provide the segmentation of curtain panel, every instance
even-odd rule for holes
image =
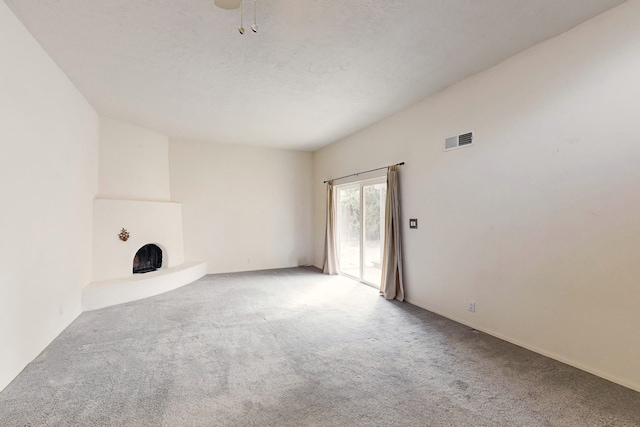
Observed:
[[[404,301],[404,291],[402,267],[401,239],[400,230],[400,210],[398,176],[397,165],[388,167],[387,178],[386,213],[385,218],[385,240],[382,264],[382,278],[380,292],[387,300],[396,299],[400,301]]]
[[[325,245],[324,252],[323,273],[329,275],[339,274],[339,266],[337,257],[336,234],[336,214],[333,179],[327,182],[326,224]]]

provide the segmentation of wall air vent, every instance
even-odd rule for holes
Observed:
[[[472,131],[467,133],[463,134],[446,138],[444,145],[444,150],[446,151],[463,147],[473,145],[474,141],[474,135]]]

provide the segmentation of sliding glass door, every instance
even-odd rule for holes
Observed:
[[[381,279],[381,264],[384,241],[384,228],[386,189],[386,179],[377,180],[345,185],[337,188],[338,225],[337,229],[338,255],[341,273],[357,279],[373,286],[379,287]]]

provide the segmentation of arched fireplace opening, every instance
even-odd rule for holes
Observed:
[[[133,264],[133,273],[136,274],[151,272],[162,267],[162,250],[157,246],[153,244],[147,244],[138,250],[134,257]]]

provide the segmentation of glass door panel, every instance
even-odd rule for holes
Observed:
[[[363,202],[364,209],[363,216],[363,243],[362,247],[363,257],[363,271],[362,280],[379,287],[381,283],[381,263],[383,255],[384,241],[385,207],[386,203],[386,183],[382,184],[362,185],[364,199]]]
[[[360,248],[361,236],[361,195],[360,186],[355,187],[340,188],[338,192],[338,206],[339,210],[338,215],[338,246],[340,271],[345,274],[360,279],[361,277],[361,252]]]

